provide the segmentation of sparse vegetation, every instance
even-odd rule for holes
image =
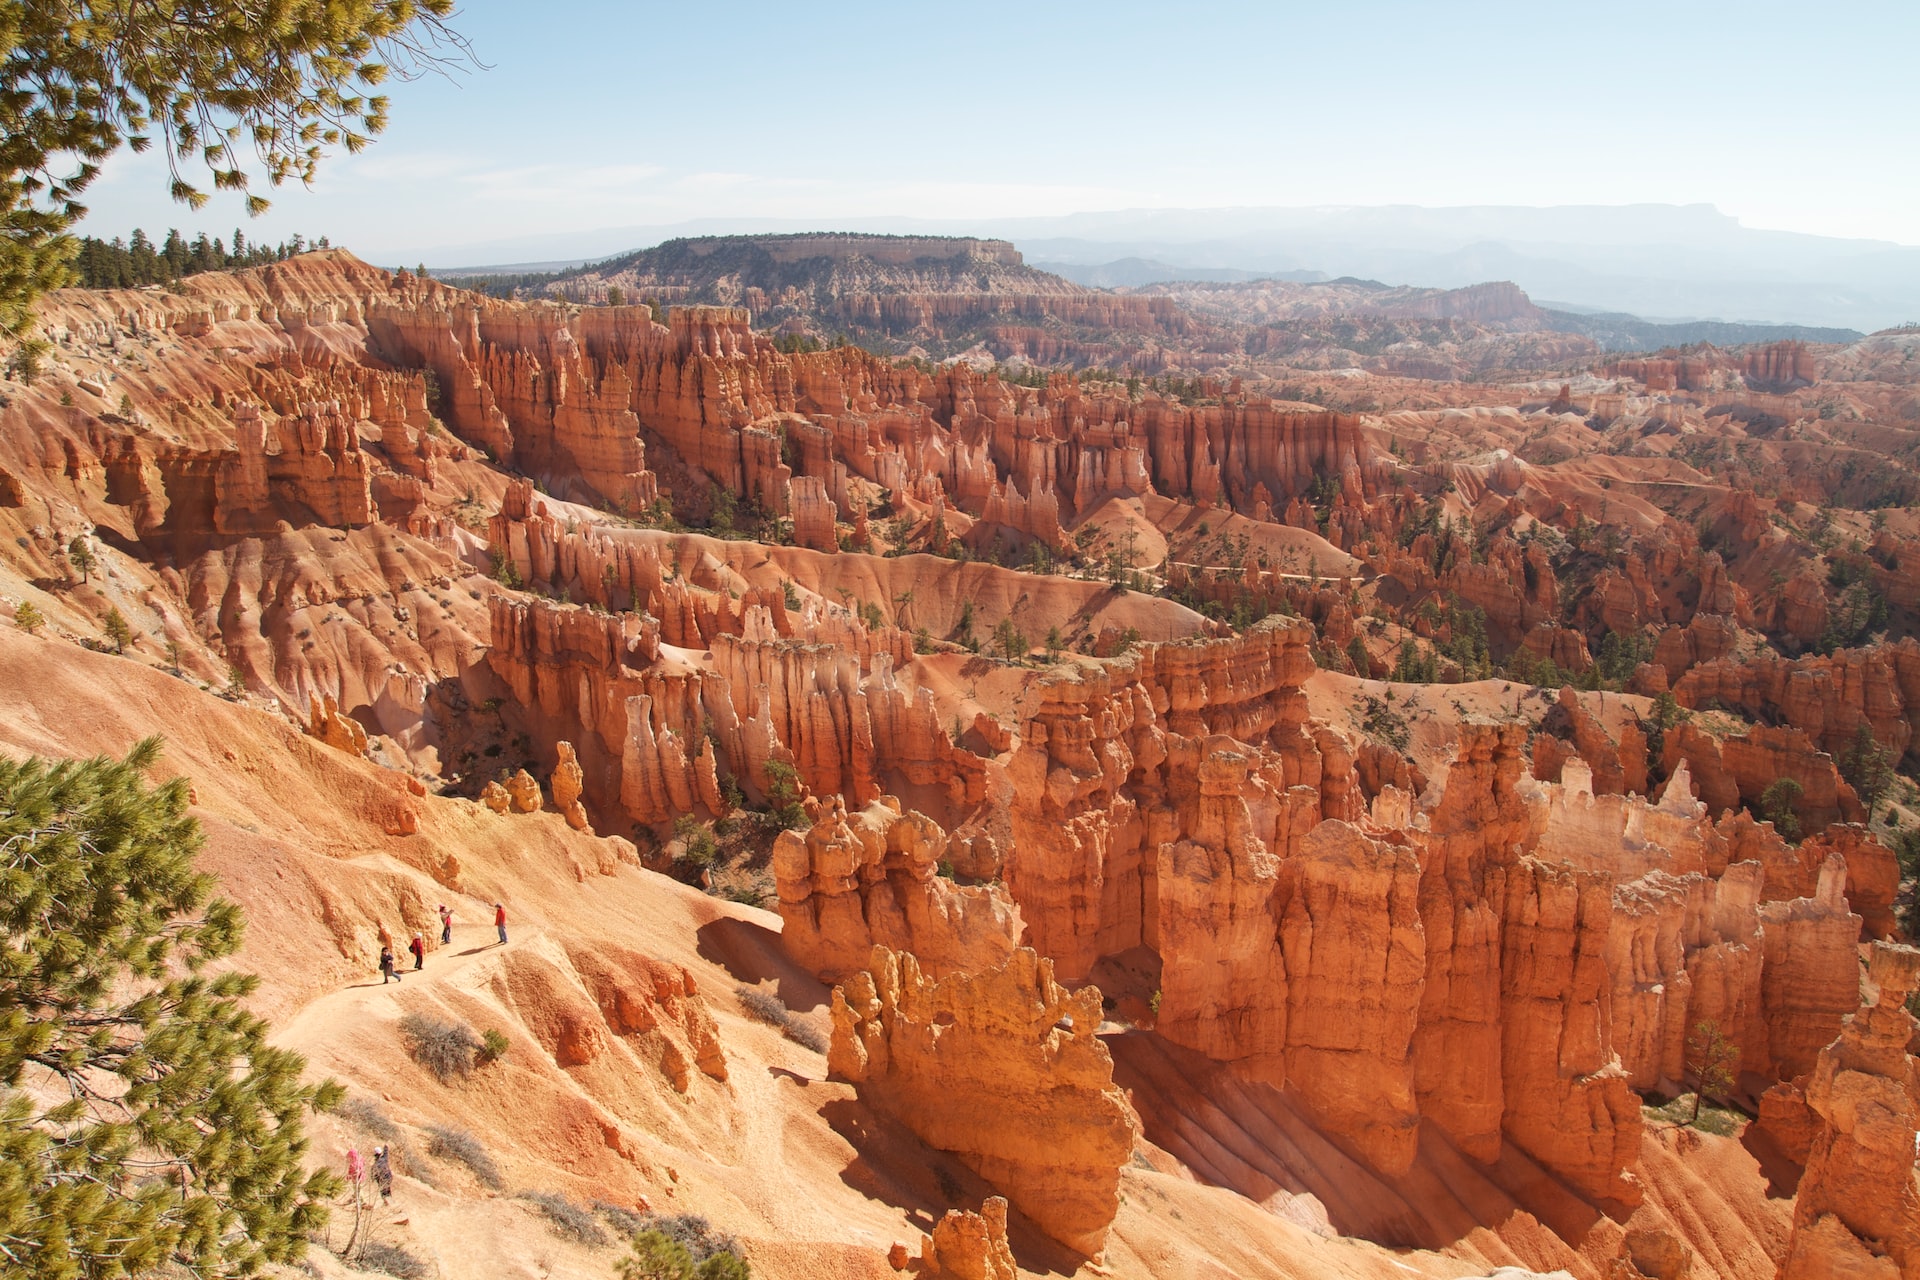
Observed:
[[[426,1261],[401,1246],[385,1242],[368,1240],[355,1248],[353,1260],[356,1267],[363,1271],[372,1271],[394,1277],[398,1280],[427,1280],[434,1275],[434,1270]]]
[[[1894,776],[1892,753],[1879,744],[1870,725],[1863,720],[1857,727],[1853,741],[1836,762],[1844,778],[1857,794],[1866,812],[1866,820],[1871,823],[1875,809],[1890,787]]]
[[[720,853],[713,829],[690,814],[682,814],[674,821],[674,835],[682,844],[682,851],[676,860],[695,870],[703,870],[713,865]]]
[[[467,1078],[479,1063],[486,1047],[485,1042],[465,1023],[417,1011],[404,1015],[399,1021],[399,1030],[410,1055],[444,1084]]]
[[[1410,742],[1411,733],[1406,714],[1394,705],[1390,691],[1386,699],[1369,694],[1360,696],[1357,712],[1362,730],[1370,736],[1400,752],[1405,752]]]
[[[30,634],[34,634],[40,626],[44,626],[46,620],[42,612],[31,601],[22,601],[16,607],[14,614],[14,625]]]
[[[1696,1080],[1693,1110],[1688,1119],[1689,1124],[1698,1123],[1703,1098],[1711,1098],[1723,1103],[1736,1082],[1740,1053],[1739,1046],[1724,1036],[1714,1020],[1702,1020],[1694,1025],[1687,1041],[1687,1057]]]
[[[696,1215],[661,1215],[651,1213],[635,1215],[641,1228],[634,1234],[631,1253],[616,1266],[621,1280],[749,1280],[751,1272],[734,1237],[715,1230],[706,1218]]]
[[[591,1247],[601,1247],[611,1243],[611,1238],[596,1219],[592,1211],[575,1203],[562,1194],[528,1190],[516,1193],[515,1198],[532,1205],[547,1220],[556,1233],[577,1243]]]
[[[505,1184],[503,1175],[479,1139],[465,1130],[437,1125],[425,1126],[428,1153],[437,1158],[454,1161],[467,1167],[484,1187],[494,1190],[503,1189]]]
[[[110,610],[103,624],[103,633],[115,654],[124,654],[126,648],[133,640],[132,628],[116,606]]]
[[[87,537],[83,534],[76,534],[67,547],[67,557],[74,570],[80,574],[82,584],[88,583],[92,572],[96,570],[98,563],[97,557]]]
[[[800,800],[798,772],[789,762],[769,759],[766,766],[769,813],[776,826],[783,829],[803,829],[810,825],[804,806]]]
[[[757,1020],[778,1027],[788,1039],[813,1052],[824,1053],[827,1046],[824,1038],[815,1027],[793,1015],[777,994],[761,988],[742,985],[736,988],[736,995],[746,1013]]]

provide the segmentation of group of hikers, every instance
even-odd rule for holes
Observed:
[[[393,1177],[388,1146],[382,1145],[374,1147],[371,1176],[384,1204],[391,1199]],[[391,944],[383,940],[378,967],[383,975],[383,984],[401,981],[402,975],[398,967]],[[347,1156],[348,1178],[357,1187],[367,1172],[357,1148],[348,1148]],[[406,949],[413,955],[413,970],[423,970],[426,949],[422,932],[415,931]],[[437,909],[441,925],[441,945],[450,944],[452,939],[453,913],[448,905],[440,904]],[[494,912],[499,944],[504,945],[508,941],[506,911],[502,903],[494,903]]]
[[[383,977],[382,985],[401,981],[402,976],[390,942],[383,938],[378,964]],[[426,947],[421,932],[415,931],[406,949],[413,955],[413,970],[423,970]],[[440,904],[437,909],[441,924],[441,945],[451,944],[452,935],[452,910],[447,904]],[[499,945],[505,945],[508,940],[506,911],[503,904],[496,902],[494,906]]]
[[[372,1178],[384,1204],[390,1201],[393,1177],[387,1145],[380,1145],[373,1148]],[[347,1166],[349,1181],[353,1184],[357,1198],[359,1184],[363,1181],[366,1171],[358,1150],[350,1147],[347,1152]]]

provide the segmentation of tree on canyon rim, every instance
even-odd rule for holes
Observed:
[[[448,25],[455,0],[184,0],[160,6],[126,0],[25,0],[0,7],[0,333],[25,340],[38,297],[68,282],[75,243],[66,233],[87,211],[78,199],[122,143],[143,152],[158,138],[168,163],[171,195],[197,209],[209,196],[183,177],[183,169],[203,163],[216,189],[245,192],[249,214],[262,213],[270,202],[253,190],[239,151],[249,144],[270,185],[311,181],[326,150],[339,146],[357,152],[388,124],[388,98],[373,91],[390,76],[404,79],[474,61],[468,43]]]
[[[339,1085],[302,1085],[303,1059],[267,1044],[268,1027],[241,1004],[258,980],[239,972],[205,976],[204,967],[238,949],[242,923],[236,905],[212,896],[213,878],[193,870],[202,839],[183,777],[150,788],[142,777],[160,756],[160,740],[148,738],[122,759],[0,761],[0,1244],[11,1267],[47,1280],[146,1273],[171,1263],[204,1277],[240,1276],[299,1259],[341,1184],[330,1172],[303,1170],[303,1114],[338,1103]]]

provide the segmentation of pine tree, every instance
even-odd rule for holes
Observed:
[[[133,638],[132,630],[124,617],[115,606],[110,610],[103,624],[103,631],[116,654],[123,653]]]
[[[32,635],[41,626],[45,624],[45,618],[41,611],[30,601],[22,601],[17,606],[14,613],[14,621],[16,626]]]
[[[233,903],[211,897],[212,878],[193,870],[202,834],[187,812],[189,788],[184,777],[150,788],[142,776],[160,757],[159,739],[147,739],[122,759],[0,761],[0,1067],[0,1239],[8,1253],[7,1273],[63,1280],[145,1273],[170,1263],[202,1277],[238,1276],[301,1258],[309,1232],[321,1228],[339,1181],[325,1171],[303,1172],[303,1113],[338,1102],[337,1084],[301,1085],[302,1059],[267,1044],[268,1027],[242,1006],[258,980],[232,971],[207,977],[204,966],[237,950],[243,922]]]
[[[1695,1024],[1687,1044],[1687,1057],[1697,1081],[1692,1110],[1687,1122],[1690,1126],[1698,1120],[1703,1098],[1711,1098],[1724,1101],[1736,1081],[1740,1055],[1740,1047],[1722,1034],[1717,1023],[1711,1020],[1704,1020]]]
[[[97,567],[97,559],[86,536],[78,533],[70,542],[68,548],[68,558],[74,569],[80,573],[83,585],[89,581],[91,572]]]
[[[1858,726],[1851,746],[1841,754],[1838,764],[1843,777],[1852,786],[1865,808],[1867,822],[1871,822],[1875,808],[1890,786],[1893,775],[1893,761],[1890,752],[1879,744],[1870,725],[1863,720]]]
[[[1771,822],[1780,836],[1791,843],[1798,843],[1801,831],[1797,808],[1803,794],[1803,787],[1794,779],[1783,777],[1777,779],[1764,790],[1760,798],[1759,816],[1762,820]]]

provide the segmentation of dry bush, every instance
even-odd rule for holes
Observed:
[[[517,1192],[516,1198],[531,1204],[549,1221],[559,1234],[586,1246],[601,1247],[611,1243],[611,1239],[595,1219],[590,1211],[576,1204],[563,1195],[536,1191]]]
[[[334,1111],[343,1121],[387,1145],[395,1170],[413,1177],[431,1187],[439,1187],[424,1161],[412,1146],[404,1132],[375,1101],[361,1094],[351,1094]]]
[[[504,1179],[499,1169],[478,1139],[467,1131],[429,1124],[426,1128],[429,1153],[439,1158],[454,1160],[467,1166],[484,1186],[496,1191],[504,1188]]]
[[[409,1251],[396,1245],[375,1241],[368,1241],[357,1250],[354,1264],[359,1270],[380,1272],[401,1280],[427,1280],[433,1273],[427,1262]]]
[[[645,1227],[643,1217],[640,1213],[603,1200],[595,1200],[592,1205],[592,1209],[609,1223],[622,1238],[630,1238],[640,1233]]]
[[[813,1025],[796,1018],[776,993],[759,988],[742,985],[736,988],[736,995],[747,1014],[758,1020],[780,1028],[785,1037],[804,1048],[817,1053],[825,1053],[828,1046],[825,1038]]]
[[[485,1050],[485,1044],[467,1024],[430,1014],[415,1012],[406,1015],[400,1020],[399,1027],[411,1056],[444,1084],[469,1075]]]

